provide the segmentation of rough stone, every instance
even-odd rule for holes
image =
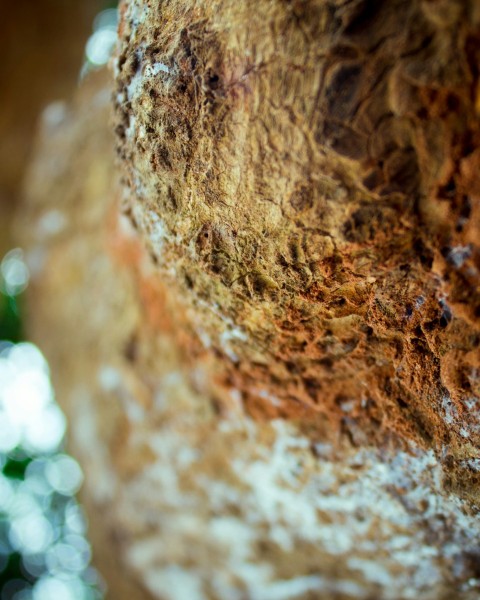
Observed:
[[[480,424],[478,279],[479,257],[478,109],[475,46],[479,38],[480,13],[473,2],[357,2],[194,2],[124,1],[115,66],[114,120],[119,162],[114,162],[108,79],[89,79],[59,128],[43,128],[30,176],[22,227],[34,271],[30,328],[50,358],[58,394],[71,420],[71,444],[87,474],[84,492],[100,556],[115,599],[132,598],[241,600],[403,598],[474,600],[480,590],[478,497]],[[41,227],[56,210],[63,214],[61,229]]]
[[[448,455],[456,461],[476,457],[480,440],[478,417],[468,406],[479,403],[480,333],[479,99],[478,54],[480,21],[475,2],[376,2],[293,2],[195,2],[134,0],[123,3],[119,50],[115,65],[117,87],[115,104],[118,153],[127,173],[124,211],[141,234],[164,276],[191,307],[192,338],[199,339],[210,354],[218,356],[218,376],[225,388],[240,394],[243,410],[255,418],[283,417],[350,431],[353,422],[371,443],[393,434]],[[220,410],[228,411],[228,402],[220,402]],[[259,23],[252,29],[252,13]],[[347,416],[341,406],[352,406]],[[460,471],[455,482],[462,488]]]

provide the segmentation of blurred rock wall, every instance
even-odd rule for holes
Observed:
[[[105,0],[42,0],[35,2],[6,2],[2,7],[2,17],[0,21],[0,51],[2,58],[0,68],[0,256],[14,243],[10,230],[12,214],[17,204],[27,161],[31,153],[31,146],[39,112],[51,101],[69,98],[78,81],[86,43],[95,14],[105,6]]]

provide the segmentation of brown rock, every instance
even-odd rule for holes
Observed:
[[[218,4],[132,1],[124,4],[116,71],[115,119],[121,166],[114,166],[109,119],[108,82],[90,80],[57,129],[44,130],[29,179],[28,203],[24,214],[31,264],[37,266],[32,287],[31,329],[51,359],[59,397],[70,416],[72,445],[87,474],[85,491],[99,555],[116,598],[153,597],[167,600],[320,598],[475,599],[479,591],[477,492],[479,474],[478,301],[478,206],[475,140],[478,133],[472,54],[480,20],[473,3],[441,2],[435,15],[430,2],[338,3],[223,2]],[[48,235],[39,225],[58,209],[64,213],[64,228]]]
[[[193,334],[217,357],[223,384],[239,390],[246,413],[258,417],[277,416],[327,422],[337,430],[346,424],[342,402],[355,403],[355,420],[371,442],[393,433],[440,452],[446,444],[460,454],[480,443],[477,419],[466,406],[478,400],[480,289],[479,151],[478,70],[475,60],[480,24],[474,2],[382,2],[371,8],[367,2],[329,3],[318,0],[287,5],[269,2],[224,2],[213,11],[210,1],[193,4],[174,2],[124,2],[116,75],[117,148],[128,174],[125,210],[173,287],[192,306]],[[258,25],[252,30],[252,13],[258,16]],[[277,398],[274,405],[258,393]]]

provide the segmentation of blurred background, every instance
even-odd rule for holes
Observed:
[[[14,231],[15,212],[21,202],[23,182],[40,114],[58,100],[68,100],[86,73],[107,64],[116,39],[116,2],[101,0],[22,0],[18,2],[3,2],[0,23],[0,200],[0,600],[96,600],[104,597],[105,586],[100,574],[93,568],[86,518],[76,498],[84,477],[77,462],[67,454],[68,430],[64,415],[56,402],[50,381],[48,365],[39,348],[29,342],[24,325],[27,317],[22,299],[28,285],[29,275],[22,249],[17,247]]]

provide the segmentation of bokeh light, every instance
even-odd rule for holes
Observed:
[[[83,483],[83,473],[78,463],[64,451],[66,418],[54,398],[48,364],[41,352],[34,344],[27,342],[14,343],[10,321],[13,313],[3,309],[0,313],[0,337],[11,338],[0,341],[0,600],[99,600],[103,597],[104,583],[91,564],[91,547],[86,537],[87,523],[84,512],[74,497]],[[20,296],[28,284],[29,272],[21,249],[14,249],[6,254],[0,264],[0,307],[15,306],[16,313],[21,305]]]
[[[109,60],[113,52],[117,39],[117,28],[118,16],[117,9],[105,9],[98,14],[94,21],[92,34],[88,40],[86,46],[86,64],[84,71],[105,65]]]
[[[66,424],[65,417],[54,400],[47,364],[40,352],[32,343],[20,343],[4,350],[0,356],[0,451],[9,452],[19,445],[31,453],[51,452],[57,448],[64,437]]]
[[[22,292],[26,287],[28,283],[29,275],[23,256],[23,251],[19,247],[8,252],[4,257],[0,264],[1,281],[2,291],[8,295],[16,295]]]

